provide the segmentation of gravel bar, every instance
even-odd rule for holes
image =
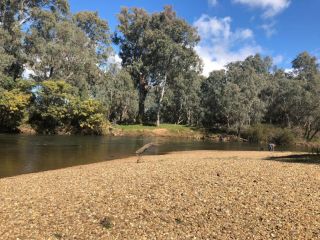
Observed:
[[[272,156],[285,156],[291,153],[216,151],[193,151],[191,152],[180,152],[157,156],[144,156],[140,164],[135,157],[57,170],[0,179],[0,239],[85,239],[201,239],[320,239],[320,164],[294,163],[266,159]]]

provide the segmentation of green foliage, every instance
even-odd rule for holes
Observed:
[[[201,110],[199,106],[200,104],[200,87],[203,79],[200,75],[195,72],[190,72],[190,71],[185,74],[181,74],[172,84],[168,90],[163,100],[163,105],[161,113],[161,117],[164,122],[169,122],[179,124],[185,124],[191,126],[197,126],[200,121],[200,116]]]
[[[180,136],[193,137],[197,134],[201,135],[201,133],[188,126],[183,125],[171,124],[162,124],[158,127],[153,125],[154,126],[138,125],[117,125],[115,126],[115,130],[121,130],[121,132],[129,135],[132,134],[144,134],[157,135],[156,130],[160,130],[158,129],[165,130],[163,134],[175,136]]]
[[[112,40],[119,45],[122,62],[122,69],[110,63],[111,49],[111,36],[108,23],[99,17],[96,12],[87,12],[71,13],[67,0],[50,0],[16,1],[0,1],[0,131],[16,131],[25,116],[29,121],[38,133],[55,134],[60,132],[90,134],[102,134],[107,120],[119,123],[147,122],[160,124],[160,121],[196,126],[202,125],[208,128],[226,129],[241,134],[245,128],[250,128],[245,133],[252,142],[273,141],[277,143],[288,143],[292,141],[290,130],[282,130],[297,127],[303,130],[303,137],[309,141],[317,137],[320,130],[320,72],[316,57],[306,52],[301,53],[292,61],[293,73],[288,73],[275,69],[271,72],[272,64],[271,58],[258,55],[248,57],[244,60],[228,64],[224,70],[214,71],[205,79],[200,74],[201,62],[194,48],[200,40],[197,31],[184,20],[178,17],[171,7],[165,7],[161,12],[149,13],[139,8],[123,8],[118,16],[119,20],[118,28]],[[21,80],[25,69],[32,72],[29,81]],[[282,128],[265,127],[265,123],[281,126]]]
[[[266,144],[272,142],[270,143],[274,143],[278,145],[289,145],[293,143],[295,139],[293,132],[288,129],[285,129],[277,127],[270,125],[262,124],[258,124],[250,127],[243,133],[243,137],[244,137],[250,141],[248,142]]]
[[[257,125],[255,125],[248,128],[243,135],[249,142],[256,143],[267,143],[271,141],[272,140],[273,130],[274,130],[272,126],[268,126],[259,124]]]
[[[279,145],[285,145],[283,146],[290,145],[294,142],[295,138],[295,137],[291,131],[287,129],[283,129],[282,131],[277,132],[277,133],[274,137],[274,142]]]
[[[133,83],[132,79],[129,73],[124,69],[120,69],[116,66],[114,66],[110,71],[106,73],[104,78],[95,86],[95,95],[96,99],[102,102],[105,108],[108,119],[113,122],[122,123],[130,123],[134,122],[137,114],[138,106],[138,95]]]
[[[72,120],[71,125],[75,133],[85,134],[87,135],[92,134],[101,135],[107,123],[105,117],[104,110],[101,103],[92,99],[83,101],[79,101],[79,100],[75,102],[72,111]]]
[[[119,21],[118,30],[113,41],[120,46],[120,55],[122,59],[122,65],[128,69],[136,86],[139,90],[139,107],[138,120],[141,124],[144,117],[145,107],[145,100],[151,88],[156,88],[157,114],[157,124],[160,124],[160,114],[162,103],[166,88],[172,86],[171,83],[175,80],[178,75],[191,69],[198,70],[200,66],[199,58],[194,49],[200,38],[194,28],[185,21],[177,17],[176,14],[171,7],[165,7],[162,12],[152,14],[148,14],[145,10],[137,8],[128,9],[124,7],[119,15]]]
[[[70,124],[70,120],[72,117],[72,104],[75,99],[74,95],[76,90],[70,85],[63,81],[53,81],[49,80],[43,82],[38,88],[36,95],[37,96],[33,104],[30,109],[30,117],[29,122],[35,129],[38,133],[47,134],[55,134],[61,131],[69,131],[65,128]]]
[[[10,91],[6,90],[0,89],[0,131],[3,132],[13,132],[18,131],[18,128],[25,114],[25,111],[29,104],[31,95],[27,94],[15,89]]]
[[[45,134],[69,133],[86,134],[102,134],[106,123],[105,112],[100,102],[92,99],[84,100],[80,100],[76,93],[76,89],[64,81],[53,81],[49,80],[43,82],[38,86],[38,90],[36,93],[36,98],[30,110],[30,117],[29,121],[38,133]]]
[[[269,59],[263,59],[258,55],[248,58],[241,62],[230,63],[227,67],[227,70],[215,71],[210,74],[209,78],[204,81],[202,85],[202,104],[204,115],[203,124],[206,126],[211,126],[214,124],[218,124],[225,126],[229,129],[233,127],[236,128],[238,135],[239,135],[243,126],[250,125],[254,123],[259,123],[263,118],[265,110],[265,105],[260,96],[265,85],[265,81],[268,76],[268,70]]]

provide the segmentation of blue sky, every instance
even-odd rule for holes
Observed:
[[[204,64],[204,74],[206,75],[212,70],[221,69],[226,64],[231,61],[243,59],[249,55],[259,53],[273,57],[275,63],[280,67],[288,69],[291,67],[291,62],[296,55],[303,51],[307,51],[320,58],[320,0],[112,0],[108,1],[96,0],[84,1],[74,0],[70,0],[71,10],[75,12],[86,10],[94,11],[98,11],[100,16],[108,21],[112,31],[116,30],[117,20],[117,16],[122,6],[135,7],[140,7],[145,9],[150,12],[162,11],[164,5],[172,5],[178,16],[182,17],[192,25],[198,28],[202,40],[197,48],[197,52],[203,60]]]

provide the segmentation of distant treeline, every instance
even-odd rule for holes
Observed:
[[[47,134],[66,133],[102,134],[110,122],[126,124],[134,123],[157,124],[161,122],[181,124],[235,132],[239,135],[249,126],[265,123],[285,128],[298,128],[303,130],[302,134],[306,140],[312,140],[320,130],[320,74],[317,59],[306,52],[300,53],[292,62],[292,71],[287,72],[274,66],[270,57],[250,56],[243,61],[234,62],[227,65],[224,70],[214,71],[206,78],[201,75],[202,63],[195,49],[200,40],[197,30],[176,15],[171,7],[165,7],[163,11],[151,14],[140,8],[123,8],[118,15],[119,23],[115,33],[111,33],[107,22],[99,17],[97,13],[87,11],[71,14],[67,0],[34,0],[18,1],[9,0],[0,2],[0,132],[18,132],[21,124],[28,124],[39,133]],[[116,63],[111,43],[117,44],[120,50],[121,65]]]

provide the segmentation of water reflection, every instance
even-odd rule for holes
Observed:
[[[257,145],[238,143],[214,143],[206,141],[201,141],[174,139],[165,139],[161,138],[155,139],[148,137],[108,137],[86,136],[31,136],[9,135],[0,135],[0,178],[27,173],[43,171],[96,162],[109,160],[123,157],[132,156],[136,150],[145,144],[152,141],[158,143],[158,146],[148,151],[148,154],[162,154],[173,151],[196,150],[258,150],[261,148]],[[302,149],[289,149],[299,151]]]

